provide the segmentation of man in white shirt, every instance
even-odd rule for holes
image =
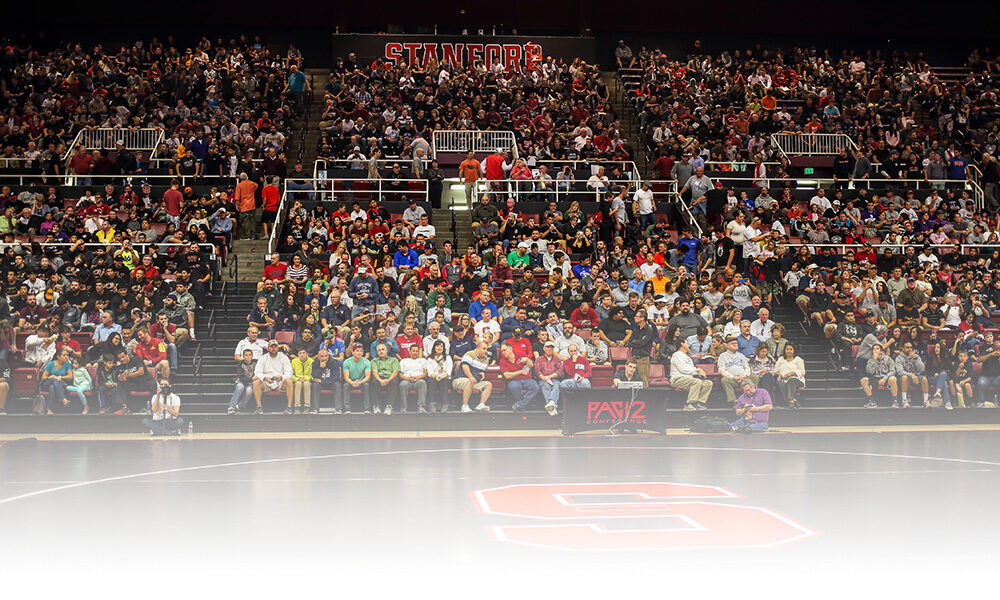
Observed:
[[[819,188],[816,194],[810,200],[809,205],[818,204],[824,212],[825,211],[831,209],[832,205],[829,199],[825,195],[825,189]]]
[[[438,322],[430,321],[427,326],[428,335],[423,338],[423,354],[428,357],[432,356],[433,345],[437,341],[442,341],[444,345],[445,354],[450,355],[450,344],[448,338],[441,333],[441,327]]]
[[[259,338],[259,328],[252,326],[247,329],[247,337],[241,340],[238,344],[235,351],[234,358],[237,362],[242,362],[243,358],[243,351],[250,350],[253,354],[253,359],[258,361],[267,349],[267,342]]]
[[[436,228],[428,223],[428,215],[424,214],[419,217],[419,222],[413,231],[413,237],[420,235],[424,235],[426,239],[433,240],[436,233]]]
[[[579,348],[584,348],[584,340],[578,335],[576,335],[574,325],[568,322],[562,323],[562,334],[554,340],[556,353],[559,358],[563,360],[569,357],[569,353],[568,349],[571,344]]]
[[[759,217],[754,216],[751,220],[750,224],[745,228],[744,233],[743,255],[748,265],[760,252],[760,246],[759,242],[766,237],[761,230],[761,221]]]
[[[400,360],[399,390],[401,406],[405,412],[407,404],[407,396],[409,391],[416,391],[418,402],[418,412],[426,413],[426,398],[427,384],[425,380],[427,373],[426,364],[422,356],[422,351],[419,344],[412,344],[409,349],[409,357]]]
[[[37,330],[25,339],[25,361],[28,363],[40,368],[53,359],[56,350],[55,343],[59,336],[55,334],[50,335],[48,325],[43,322],[38,325]]]
[[[758,312],[758,318],[752,322],[750,331],[752,335],[763,341],[765,341],[771,337],[771,331],[775,323],[769,319],[769,310],[766,308],[761,308]]]
[[[151,435],[179,435],[184,425],[184,421],[179,415],[181,400],[177,395],[171,392],[171,388],[168,380],[162,379],[159,383],[159,390],[153,397],[151,401],[151,415],[144,418],[142,422],[144,428],[148,430]]]
[[[673,387],[689,391],[684,411],[707,410],[707,400],[713,388],[712,382],[705,378],[706,374],[702,369],[695,366],[689,355],[690,346],[686,339],[681,339],[678,349],[670,358],[670,382]]]
[[[654,195],[648,182],[643,182],[640,188],[636,190],[633,196],[633,213],[639,215],[640,224],[643,230],[656,223]]]
[[[260,357],[255,368],[253,383],[253,392],[257,407],[254,414],[263,414],[261,399],[262,393],[266,391],[277,391],[284,389],[289,410],[292,405],[293,394],[292,369],[290,361],[287,356],[279,351],[279,344],[277,340],[273,339],[268,342],[267,352]]]

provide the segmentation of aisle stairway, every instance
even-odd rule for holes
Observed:
[[[633,160],[636,164],[641,178],[649,177],[649,165],[652,161],[646,149],[646,140],[639,127],[638,117],[633,106],[627,102],[627,93],[615,71],[602,71],[601,76],[608,85],[610,100],[615,112],[621,123],[621,136],[634,151]]]
[[[853,372],[834,371],[829,360],[830,344],[825,338],[823,333],[814,325],[808,326],[805,333],[798,323],[802,317],[801,313],[791,300],[781,305],[774,306],[771,319],[786,326],[785,337],[796,346],[797,353],[805,361],[807,386],[801,393],[800,402],[805,407],[859,407],[864,404],[863,395],[857,375]]]

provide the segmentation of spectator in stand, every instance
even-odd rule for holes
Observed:
[[[878,404],[873,395],[872,381],[876,384],[874,388],[886,387],[890,390],[892,397],[892,403],[894,407],[898,407],[898,382],[895,364],[891,357],[885,353],[881,344],[875,344],[872,348],[872,357],[865,363],[866,373],[859,381],[868,400],[864,408],[877,408]]]
[[[742,383],[743,392],[736,401],[735,408],[737,419],[731,425],[733,432],[762,432],[768,430],[769,415],[773,407],[770,395],[765,389],[757,387],[753,381],[747,380]]]
[[[68,349],[63,348],[56,353],[54,359],[47,362],[42,368],[39,375],[40,379],[39,390],[47,394],[45,406],[47,415],[54,414],[53,409],[61,404],[68,405],[69,401],[66,394],[66,387],[73,383],[73,368]]]
[[[690,347],[686,340],[682,339],[679,343],[678,348],[670,358],[670,382],[673,387],[689,391],[684,410],[689,411],[707,409],[707,402],[713,386],[712,382],[706,378],[705,371],[695,366],[689,355]]]
[[[290,414],[293,400],[293,375],[291,363],[286,355],[279,351],[279,343],[272,338],[268,343],[267,352],[258,359],[254,372],[253,389],[254,397],[257,407],[254,414],[263,414],[262,403],[262,393],[272,391],[284,391],[287,403],[286,414]]]
[[[536,358],[534,368],[540,390],[545,402],[545,409],[549,414],[554,416],[557,411],[561,382],[565,375],[563,360],[555,354],[555,345],[551,340],[543,344],[543,354]]]
[[[422,347],[420,343],[412,343],[408,349],[408,356],[400,360],[399,391],[401,412],[407,412],[407,399],[409,391],[415,391],[417,395],[418,413],[428,413],[426,405],[427,383],[427,366],[422,354]]]
[[[533,360],[527,357],[517,358],[510,343],[504,341],[500,347],[501,357],[499,363],[501,375],[507,382],[507,388],[511,396],[515,400],[512,410],[516,412],[525,410],[539,393],[540,389],[537,382],[532,379]]]
[[[372,370],[370,361],[364,357],[364,346],[360,343],[353,343],[351,349],[351,356],[343,362],[343,377],[342,396],[343,406],[337,406],[335,410],[340,410],[345,414],[351,414],[352,410],[351,393],[355,390],[359,390],[362,394],[365,415],[372,413],[370,397],[370,382],[372,375]]]
[[[248,347],[240,352],[238,351],[241,356],[236,368],[236,376],[234,381],[235,389],[227,409],[227,414],[234,415],[240,410],[244,410],[253,396],[253,379],[257,360],[254,356],[254,350]]]

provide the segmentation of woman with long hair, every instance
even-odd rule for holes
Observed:
[[[69,348],[63,347],[58,350],[53,359],[44,365],[39,375],[40,379],[39,390],[48,394],[46,401],[46,414],[50,415],[54,414],[53,407],[59,404],[68,405],[69,401],[66,394],[66,386],[71,385],[73,380],[73,366],[69,359]]]
[[[796,347],[791,343],[786,343],[783,356],[777,360],[774,368],[777,392],[785,399],[789,408],[799,408],[800,405],[796,397],[799,390],[805,388],[805,367],[803,359],[796,355]]]
[[[934,388],[933,395],[947,403],[951,403],[951,395],[950,374],[954,367],[954,361],[947,343],[942,339],[933,345],[925,364],[925,372],[929,381],[933,382]]]
[[[451,376],[454,366],[453,360],[446,351],[445,344],[442,340],[436,340],[433,345],[430,355],[425,360],[428,375],[427,380],[427,397],[430,402],[431,412],[436,411],[436,405],[440,406],[441,412],[448,412],[448,395],[451,388]]]

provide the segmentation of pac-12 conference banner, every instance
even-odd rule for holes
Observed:
[[[595,42],[593,37],[519,36],[455,36],[391,34],[334,34],[333,39],[333,59],[346,57],[350,52],[355,52],[360,64],[368,64],[378,58],[395,64],[414,64],[427,65],[433,58],[440,64],[446,63],[463,68],[480,63],[490,66],[499,61],[505,70],[524,71],[534,69],[539,61],[549,56],[570,60],[580,58],[590,63],[595,62]]]

